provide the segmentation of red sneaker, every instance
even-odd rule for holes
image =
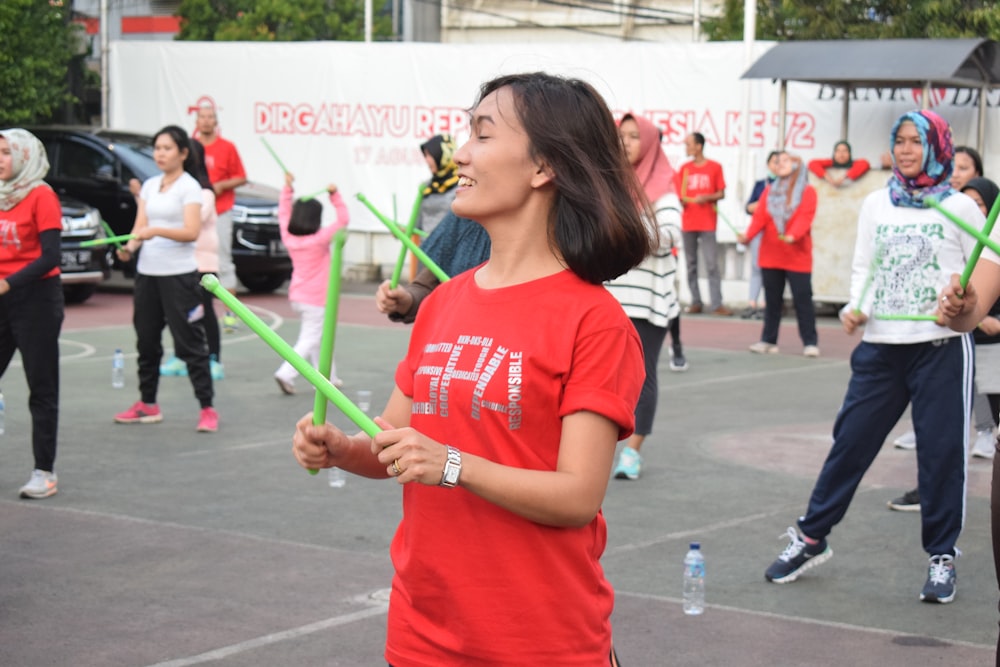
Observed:
[[[156,404],[147,404],[137,400],[129,409],[114,416],[114,422],[125,424],[138,423],[154,423],[161,422],[163,418],[161,411]]]
[[[201,411],[199,420],[196,429],[197,432],[216,432],[218,428],[219,417],[217,412],[211,407],[204,407]]]

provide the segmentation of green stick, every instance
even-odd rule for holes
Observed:
[[[1000,244],[994,241],[986,234],[982,231],[958,217],[958,216],[942,207],[937,201],[931,200],[927,200],[930,206],[937,210],[984,246],[990,249],[1000,256]],[[996,204],[991,211],[991,216],[996,208]]]
[[[84,241],[75,244],[75,247],[81,248],[85,248],[111,244],[114,244],[119,247],[122,241],[128,241],[136,238],[135,234],[122,235],[95,239]]]
[[[872,258],[863,288],[857,305],[853,312],[856,316],[862,314],[861,308],[866,298],[874,279],[876,273],[880,265],[883,246],[881,242],[876,245],[875,252]]]
[[[329,193],[328,187],[324,187],[324,188],[308,195],[306,195],[300,198],[301,201],[307,201],[317,197],[325,193]]]
[[[398,239],[412,252],[416,255],[419,260],[438,278],[440,282],[445,282],[449,280],[449,276],[409,238],[405,234],[403,230],[394,222],[388,219],[375,208],[363,194],[358,193],[357,197],[389,230]]]
[[[425,239],[430,235],[427,231],[420,229],[414,229],[413,232],[414,233],[419,236]]]
[[[960,278],[961,287],[964,289],[967,285],[975,266],[979,259],[984,246],[981,241],[977,241],[964,270]],[[982,233],[988,236],[993,230],[998,214],[1000,214],[1000,197],[998,197],[988,214]]]
[[[911,315],[903,314],[876,314],[872,317],[882,320],[903,321],[937,321],[938,316],[925,314],[915,314]]]
[[[108,238],[112,238],[116,236],[113,230],[107,222],[102,218],[101,220],[101,224]],[[122,244],[117,241],[112,241],[117,249],[122,249]]]
[[[411,215],[405,230],[407,237],[412,237],[417,223],[424,194],[424,187],[422,183],[418,190],[417,196],[411,209]],[[398,285],[401,274],[408,253],[408,249],[405,245],[401,248],[390,282],[390,289],[395,289]]]
[[[276,153],[263,135],[260,138],[266,148],[271,155],[277,163],[284,173],[288,173],[289,171],[285,166]]]
[[[340,293],[342,251],[347,238],[347,231],[343,229],[335,233],[331,246],[331,260],[326,303],[317,370],[326,380],[330,379],[338,316]],[[317,389],[314,400],[313,421],[315,425],[325,424],[327,409],[327,397]],[[319,470],[309,469],[310,474],[316,475]]]
[[[717,205],[713,205],[713,208],[717,214],[733,232],[734,234],[738,235],[741,233],[729,220],[722,212]]]
[[[201,280],[201,285],[215,296],[281,357],[288,362],[309,382],[343,413],[347,417],[367,434],[373,437],[382,429],[326,378],[276,333],[234,296],[221,286],[217,277],[212,274],[205,274]]]

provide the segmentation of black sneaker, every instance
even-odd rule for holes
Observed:
[[[919,512],[921,508],[920,502],[919,489],[914,489],[907,492],[901,496],[893,499],[888,502],[888,506],[891,510],[907,512]]]
[[[929,560],[929,567],[927,579],[920,596],[921,601],[944,604],[952,602],[955,598],[956,588],[956,575],[953,555],[944,554],[931,556]]]
[[[673,372],[686,372],[689,367],[688,363],[681,350],[676,348],[675,348],[669,363],[669,369]]]
[[[789,527],[787,533],[790,543],[771,566],[766,570],[765,577],[768,581],[779,584],[793,582],[803,573],[807,570],[823,563],[831,558],[833,554],[825,539],[814,545],[809,545],[801,539],[795,527]]]

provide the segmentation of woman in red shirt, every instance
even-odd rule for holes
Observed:
[[[758,234],[762,235],[759,258],[765,295],[765,310],[763,328],[760,341],[750,346],[750,351],[756,353],[778,353],[777,340],[783,304],[783,295],[786,282],[790,287],[803,346],[803,356],[818,357],[819,351],[811,284],[812,256],[811,226],[816,213],[817,197],[814,188],[808,184],[806,169],[800,158],[783,152],[779,155],[776,173],[777,178],[765,191],[745,233],[738,236],[738,242],[746,244]]]
[[[29,409],[31,413],[34,469],[30,479],[20,490],[21,498],[45,498],[57,493],[57,478],[54,471],[57,437],[59,397],[59,351],[58,340],[64,315],[64,303],[59,269],[62,216],[58,197],[43,180],[50,168],[44,147],[35,136],[23,129],[0,130],[0,377],[4,374],[16,350],[20,352],[29,391]]]

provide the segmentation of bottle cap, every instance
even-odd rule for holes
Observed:
[[[690,549],[695,550],[700,550],[700,543],[698,542],[691,542],[689,546]]]

